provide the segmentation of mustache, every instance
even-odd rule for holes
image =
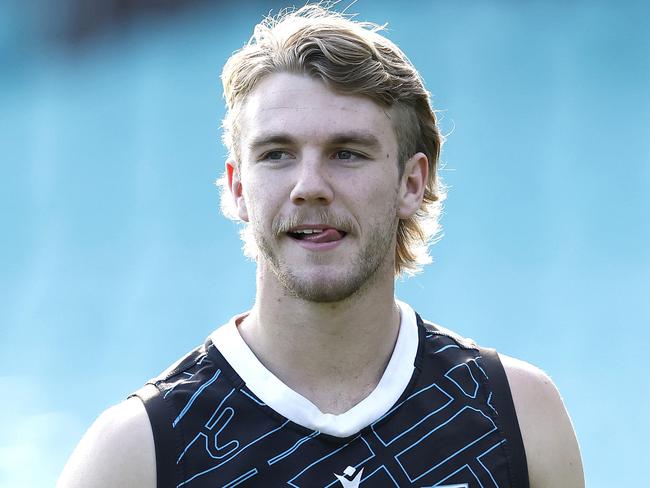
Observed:
[[[317,211],[312,210],[306,211],[299,211],[287,216],[276,216],[272,223],[272,231],[277,235],[283,234],[296,227],[302,225],[310,224],[317,225],[324,225],[349,233],[354,228],[354,224],[350,218],[332,213],[329,209],[321,209]]]

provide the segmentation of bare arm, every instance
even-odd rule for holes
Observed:
[[[500,355],[509,382],[526,452],[530,484],[531,488],[546,488],[559,487],[584,488],[584,479],[582,463],[578,443],[569,416],[557,389],[551,380],[544,372],[529,364],[504,355]]]
[[[103,488],[115,487],[156,488],[156,472],[155,451],[152,431],[144,405],[138,398],[131,398],[103,412],[82,438],[67,463],[57,483],[57,488],[80,488],[84,487]]]

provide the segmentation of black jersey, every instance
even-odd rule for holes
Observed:
[[[260,364],[236,331],[236,317],[213,333],[206,342],[137,392],[145,405],[154,433],[158,487],[336,487],[447,487],[462,488],[527,487],[526,459],[508,385],[496,354],[420,319],[409,306],[399,302],[401,314],[400,330],[393,354],[378,386],[368,397],[343,415],[323,414],[311,402],[287,387]]]

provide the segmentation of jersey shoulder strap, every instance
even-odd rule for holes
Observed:
[[[529,488],[529,479],[526,455],[510,387],[503,365],[496,350],[479,346],[471,339],[465,338],[437,324],[422,320],[418,315],[418,321],[422,323],[426,330],[447,336],[462,348],[474,349],[480,357],[480,363],[488,380],[492,394],[489,400],[490,404],[496,412],[495,421],[507,441],[504,445],[507,455],[511,477],[511,487],[516,488]]]
[[[511,470],[514,488],[529,488],[529,480],[526,455],[524,446],[508,380],[502,363],[496,350],[489,348],[479,347],[482,363],[494,392],[492,402],[498,414],[499,425],[508,440],[506,447],[509,451],[509,458],[512,462]]]
[[[172,486],[177,486],[182,480],[181,474],[177,468],[176,460],[171,457],[175,449],[170,449],[171,445],[178,449],[179,440],[171,428],[165,428],[169,421],[170,412],[166,411],[170,408],[166,405],[158,388],[154,383],[148,383],[129,396],[132,397],[138,397],[143,403],[151,425],[154,440],[157,478],[159,487]]]
[[[172,420],[177,416],[169,402],[165,400],[165,393],[160,390],[165,382],[177,376],[190,367],[196,364],[205,354],[205,344],[191,351],[158,376],[148,381],[145,385],[128,397],[138,397],[143,403],[150,422],[154,439],[158,488],[177,487],[185,478],[184,465],[177,462],[176,455],[183,450],[181,437],[173,428]]]

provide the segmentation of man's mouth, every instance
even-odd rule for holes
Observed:
[[[346,232],[331,227],[319,228],[314,228],[304,227],[306,228],[293,229],[286,234],[293,239],[315,243],[325,243],[337,241],[342,239],[346,236]]]

